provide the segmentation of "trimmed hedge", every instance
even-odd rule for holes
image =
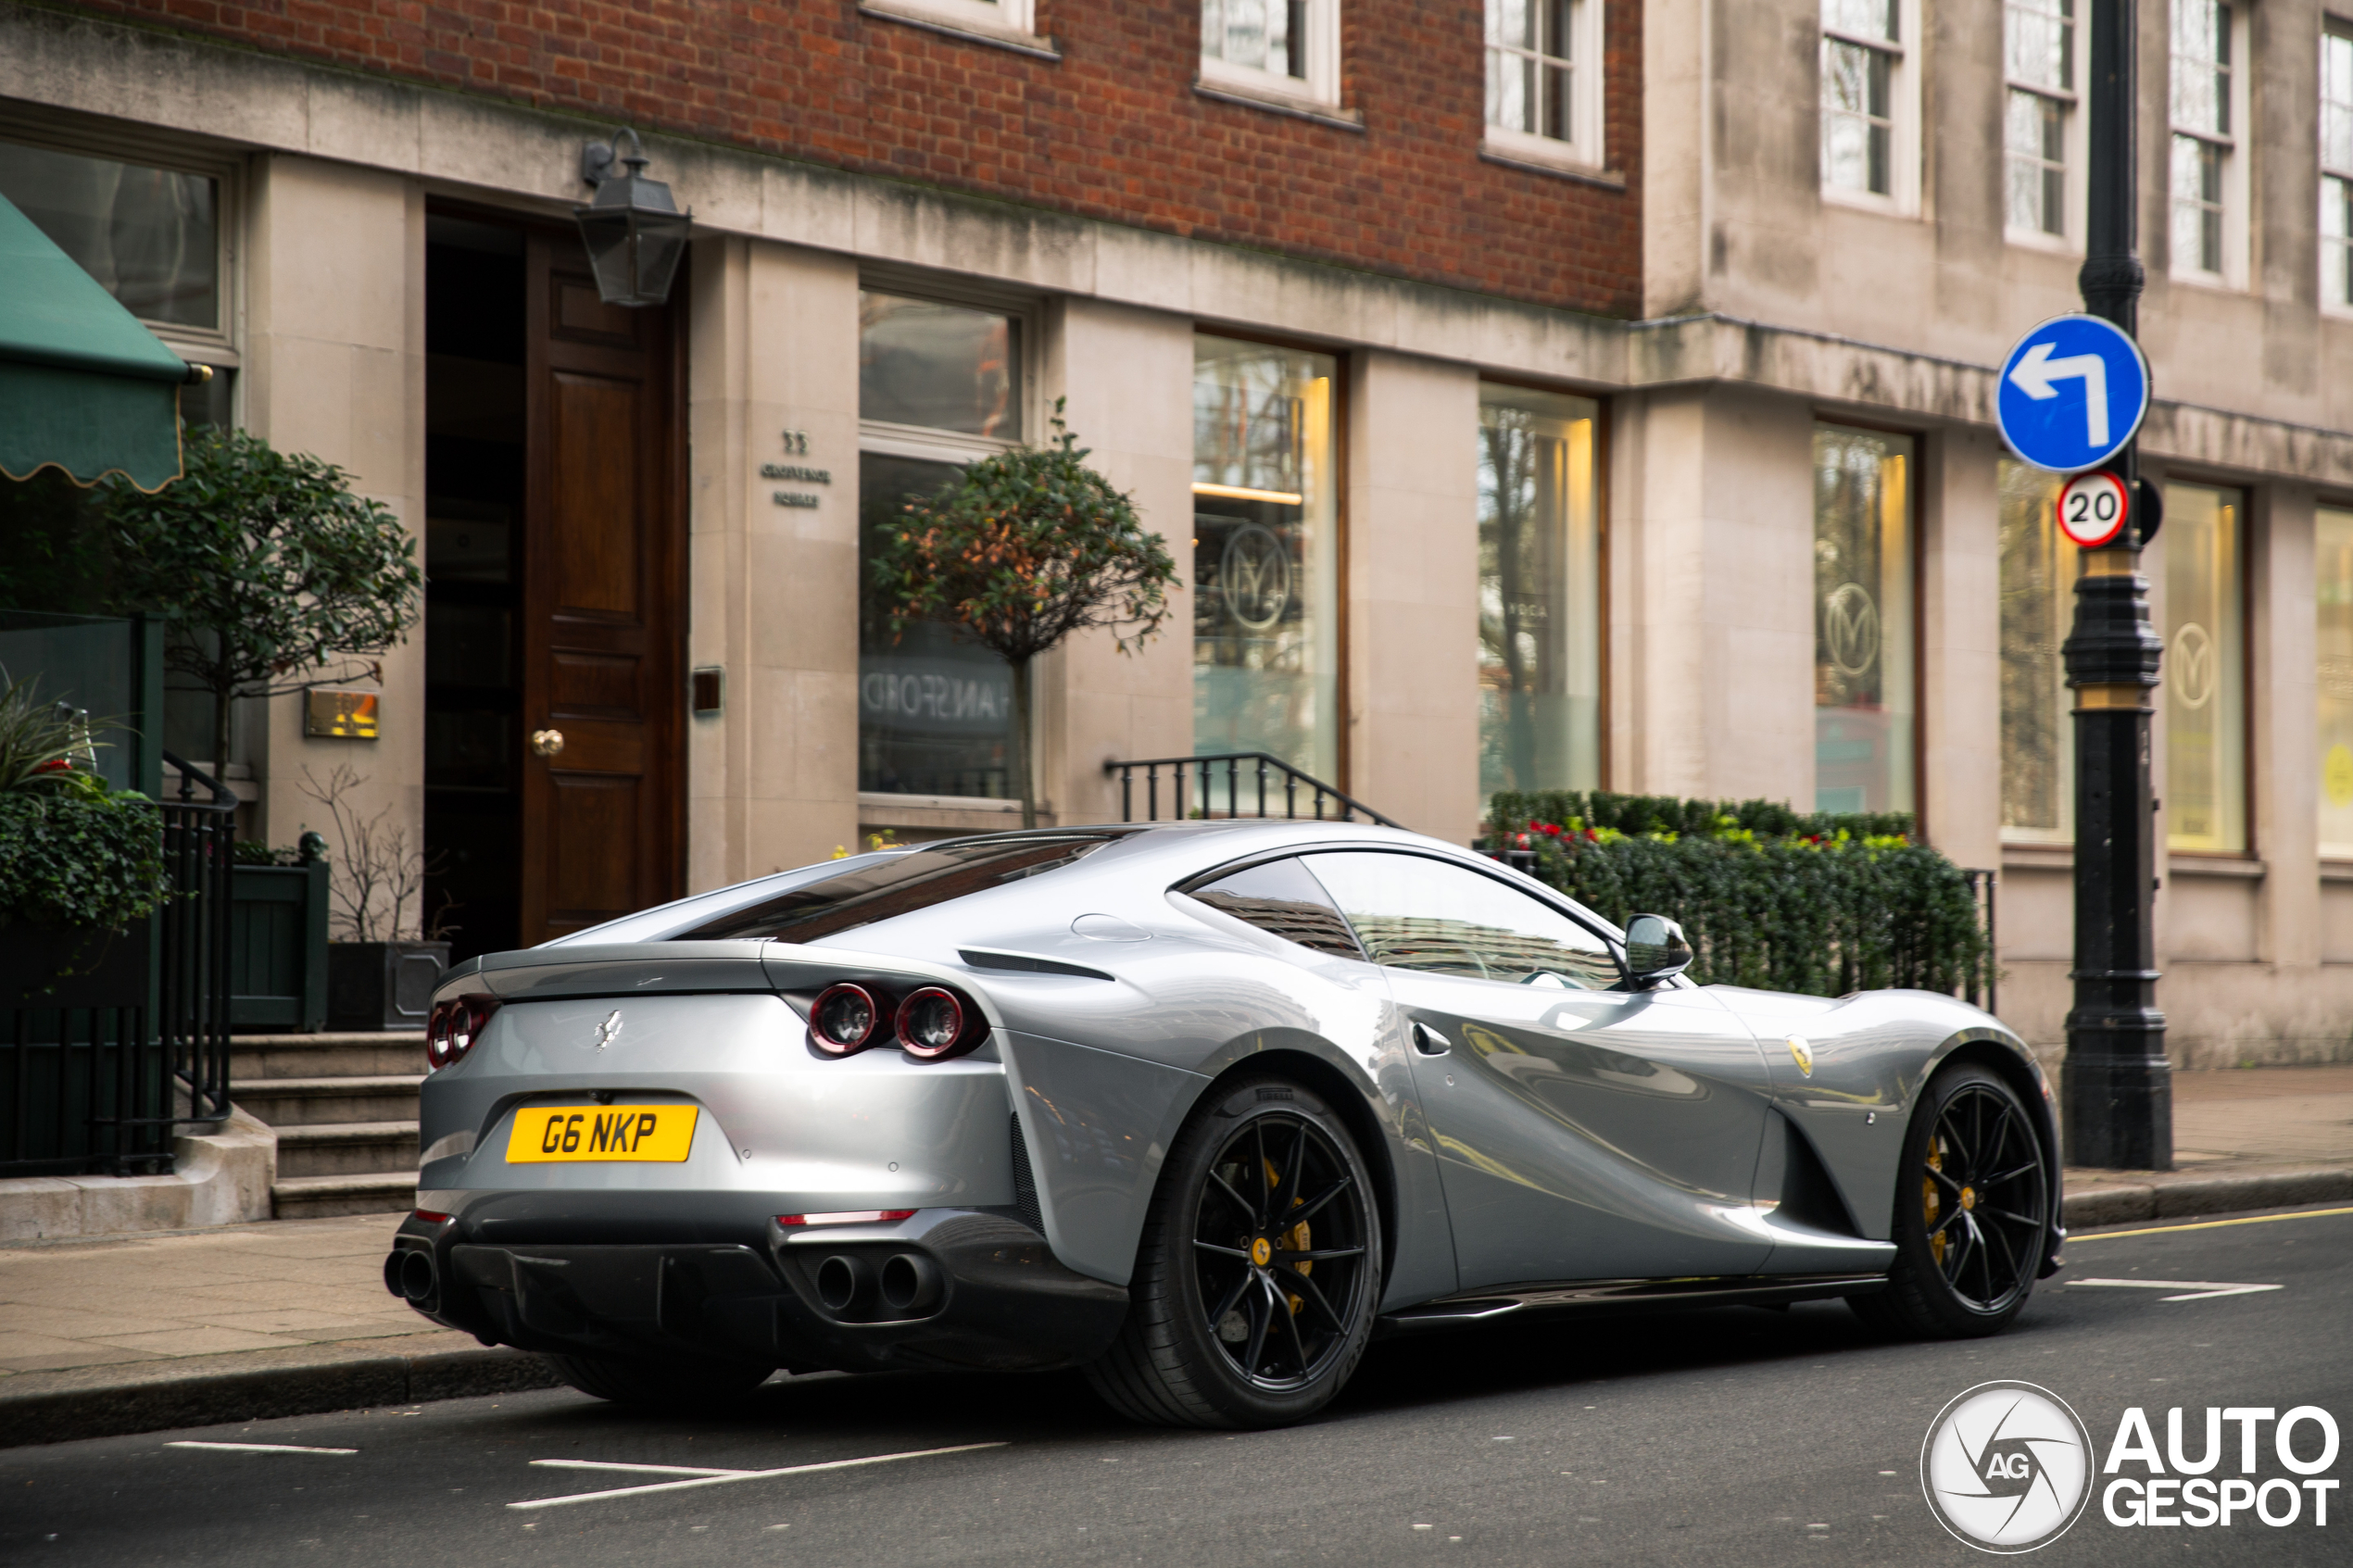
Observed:
[[[1491,802],[1491,849],[1528,849],[1533,874],[1622,926],[1637,911],[1678,919],[1694,947],[1693,980],[1826,996],[1894,985],[1967,995],[1986,984],[1992,964],[1974,895],[1965,872],[1935,849],[1912,840],[1909,814],[1808,815],[1774,802],[1718,803],[1594,793],[1497,794]]]

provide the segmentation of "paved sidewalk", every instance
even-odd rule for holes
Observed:
[[[380,1269],[396,1218],[380,1214],[248,1224],[195,1231],[0,1245],[0,1446],[548,1385],[553,1380],[537,1358],[480,1347],[468,1336],[436,1330],[383,1288]],[[2066,1214],[2070,1227],[2353,1199],[2353,1065],[2185,1073],[2176,1078],[2176,1145],[2181,1169],[2171,1173],[2068,1172]]]
[[[2173,1079],[2175,1171],[2164,1173],[2067,1170],[2065,1218],[2071,1229],[2135,1221],[2353,1199],[2353,1064],[2182,1073]]]

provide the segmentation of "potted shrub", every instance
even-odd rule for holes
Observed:
[[[1082,629],[1110,629],[1118,651],[1126,655],[1153,635],[1169,612],[1167,592],[1179,579],[1161,535],[1145,531],[1129,497],[1085,462],[1089,455],[1061,418],[1063,402],[1056,400],[1053,440],[1043,448],[1016,448],[973,462],[934,496],[907,503],[901,524],[877,540],[871,562],[872,577],[895,636],[917,621],[942,621],[999,655],[1010,669],[1013,699],[1014,782],[1026,829],[1037,826],[1038,803],[1033,759],[1031,662]]]
[[[110,790],[96,773],[89,721],[40,699],[30,677],[0,690],[0,1008],[138,1007],[147,1002],[149,915],[172,895],[163,853],[160,812],[137,792]]]
[[[422,1030],[434,987],[449,961],[446,905],[428,923],[423,921],[423,881],[433,867],[402,825],[388,822],[394,809],[390,805],[367,817],[347,797],[364,781],[349,765],[338,765],[322,781],[306,765],[299,788],[327,809],[338,843],[331,858],[331,925],[337,939],[328,942],[326,1027],[332,1031]]]

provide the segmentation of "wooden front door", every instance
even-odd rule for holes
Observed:
[[[683,889],[684,553],[683,431],[673,307],[629,310],[601,302],[576,237],[534,232],[529,247],[527,366],[529,439],[522,650],[522,941],[528,946],[677,897]]]

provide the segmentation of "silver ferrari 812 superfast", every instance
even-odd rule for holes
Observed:
[[[2000,1331],[2059,1262],[2057,1144],[2045,1079],[2028,1047],[1994,1016],[1940,994],[1893,990],[1831,998],[1692,985],[1686,941],[1671,919],[1636,915],[1624,932],[1515,870],[1441,841],[1353,822],[1219,821],[1009,832],[866,854],[775,874],[450,970],[436,991],[422,1101],[421,1192],[384,1263],[385,1284],[434,1321],[548,1357],[573,1386],[610,1399],[674,1405],[734,1398],[781,1369],[1082,1368],[1111,1405],[1140,1421],[1214,1426],[1280,1425],[1315,1412],[1344,1385],[1375,1336],[1642,1304],[1768,1304],[1841,1297],[1881,1333],[1969,1336]]]

